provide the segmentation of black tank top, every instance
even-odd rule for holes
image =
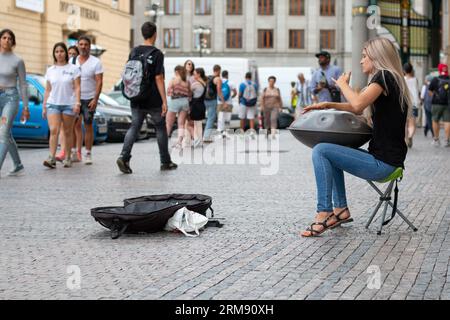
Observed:
[[[405,130],[407,115],[407,104],[405,103],[402,111],[399,100],[400,94],[400,89],[392,73],[388,71],[378,71],[372,79],[370,83],[377,83],[383,88],[384,92],[377,99],[374,103],[373,114],[372,118],[373,124],[373,129],[372,138],[369,144],[369,153],[379,160],[394,167],[403,167],[407,152],[407,147],[405,141]]]

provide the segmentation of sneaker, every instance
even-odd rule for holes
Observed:
[[[92,162],[92,157],[91,153],[86,153],[85,157],[85,161],[84,161],[86,165],[92,165],[93,161]]]
[[[176,142],[178,143],[174,143],[172,146],[173,149],[182,149],[182,143],[180,142]]]
[[[72,163],[71,159],[65,159],[64,161],[63,159],[63,164],[64,168],[68,168],[72,167]]]
[[[171,162],[166,164],[161,164],[161,171],[168,171],[177,169],[178,167],[175,163]]]
[[[200,139],[196,139],[195,141],[194,139],[193,148],[198,148],[202,146],[202,140]]]
[[[63,161],[65,158],[65,153],[62,151],[55,157],[56,161],[60,162],[64,162]]]
[[[56,167],[56,160],[53,156],[49,156],[48,159],[43,162],[43,165],[51,169],[57,168]]]
[[[440,140],[438,139],[439,140],[435,140],[437,139],[433,140],[432,145],[435,147],[440,147]]]
[[[122,157],[119,157],[116,162],[118,166],[120,171],[125,174],[132,174],[132,170],[129,165],[129,161],[125,161]]]
[[[450,148],[450,140],[447,140],[445,147],[448,148]]]
[[[18,176],[23,174],[24,172],[24,166],[21,164],[20,164],[7,174],[9,175],[7,176]]]

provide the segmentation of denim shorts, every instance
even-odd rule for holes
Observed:
[[[178,113],[182,111],[189,111],[189,99],[187,98],[179,98],[175,99],[169,98],[168,101],[168,111],[171,112]]]
[[[73,111],[73,106],[69,105],[61,105],[47,104],[47,115],[62,114],[70,116],[74,116],[76,115]]]

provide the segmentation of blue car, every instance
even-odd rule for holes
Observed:
[[[12,131],[13,137],[19,142],[48,142],[49,136],[49,129],[47,120],[42,118],[42,106],[46,83],[45,78],[41,75],[29,74],[26,76],[27,86],[27,92],[29,99],[30,119],[24,124],[20,122],[20,117],[23,105],[22,101],[20,101],[19,111],[14,121]],[[107,137],[107,123],[105,118],[101,113],[97,112],[94,118],[94,143],[100,143],[106,141]]]

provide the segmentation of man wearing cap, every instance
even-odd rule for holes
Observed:
[[[318,59],[318,62],[320,66],[314,73],[311,80],[310,87],[313,97],[313,103],[328,102],[341,102],[341,94],[338,88],[334,84],[331,78],[337,79],[341,76],[342,70],[338,66],[330,65],[331,56],[329,52],[325,51],[322,51],[315,55]]]
[[[433,97],[432,104],[432,114],[434,138],[433,145],[439,148],[440,144],[440,121],[442,120],[444,123],[446,138],[446,142],[445,146],[450,148],[450,110],[449,101],[450,97],[449,93],[450,87],[450,80],[448,70],[448,66],[444,64],[439,64],[438,69],[439,73],[439,77],[434,78],[431,82],[429,88],[429,95]]]

